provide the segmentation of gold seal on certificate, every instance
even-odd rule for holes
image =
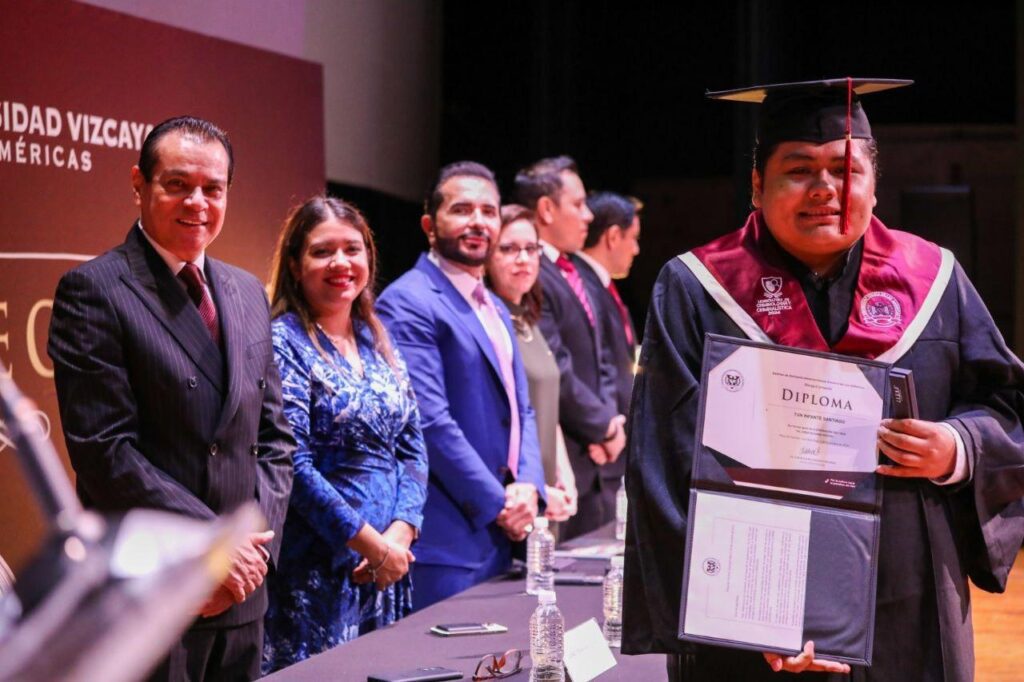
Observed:
[[[705,346],[700,417],[692,474],[687,541],[679,629],[681,639],[756,650],[796,654],[808,639],[814,639],[819,656],[869,666],[871,655],[881,492],[873,472],[878,464],[877,429],[889,405],[889,366],[883,363],[708,335]]]

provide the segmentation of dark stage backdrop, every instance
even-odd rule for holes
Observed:
[[[0,16],[0,358],[24,393],[39,404],[38,417],[64,455],[50,360],[45,353],[53,294],[60,275],[75,265],[122,242],[137,213],[130,190],[129,169],[137,160],[142,140],[153,125],[174,115],[191,114],[210,119],[228,131],[235,149],[236,167],[224,229],[210,250],[211,255],[238,265],[265,280],[277,232],[290,205],[325,188],[322,72],[320,65],[231,43],[71,1],[3,0]],[[17,567],[39,539],[40,520],[27,493],[13,451],[0,434],[0,553]]]

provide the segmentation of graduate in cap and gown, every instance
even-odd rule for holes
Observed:
[[[653,290],[632,406],[626,482],[630,506],[626,543],[623,654],[667,653],[669,680],[779,680],[778,671],[801,672],[800,679],[912,681],[973,679],[974,661],[969,579],[983,590],[1001,592],[1024,535],[1024,367],[1003,340],[982,300],[951,253],[915,235],[888,228],[874,215],[877,148],[859,96],[909,84],[905,81],[838,79],[709,93],[714,98],[761,104],[752,183],[753,211],[742,228],[666,263]],[[677,639],[692,459],[697,423],[704,337],[707,332],[882,361],[914,372],[920,419],[884,420],[879,430],[879,450],[892,461],[876,469],[883,492],[872,666],[851,666],[816,657],[811,643],[798,655],[784,656],[695,644]]]

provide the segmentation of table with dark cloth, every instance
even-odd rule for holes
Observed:
[[[524,652],[523,670],[508,680],[527,680],[530,665],[528,623],[537,601],[536,597],[525,594],[525,579],[496,578],[415,613],[389,626],[279,671],[265,678],[274,682],[304,681],[317,682],[362,682],[371,674],[392,673],[420,667],[441,666],[461,671],[466,681],[470,680],[478,660],[485,655],[516,648]],[[555,588],[567,631],[593,617],[603,625],[601,585],[559,585]],[[597,678],[602,682],[616,680],[635,682],[664,680],[666,676],[664,655],[624,656],[612,648],[618,664]],[[508,633],[449,637],[439,637],[428,632],[437,623],[493,622],[508,626]],[[604,574],[608,562],[590,559],[577,561],[561,570],[576,573]],[[613,536],[613,523],[567,543],[563,547],[580,546]]]

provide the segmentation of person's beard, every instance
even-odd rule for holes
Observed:
[[[474,228],[470,228],[457,237],[442,237],[435,232],[434,239],[434,247],[438,254],[447,260],[459,263],[467,266],[476,267],[484,265],[487,261],[493,249],[494,244],[485,230]],[[478,256],[462,251],[460,239],[465,236],[476,237],[487,241],[487,247],[482,255]]]

